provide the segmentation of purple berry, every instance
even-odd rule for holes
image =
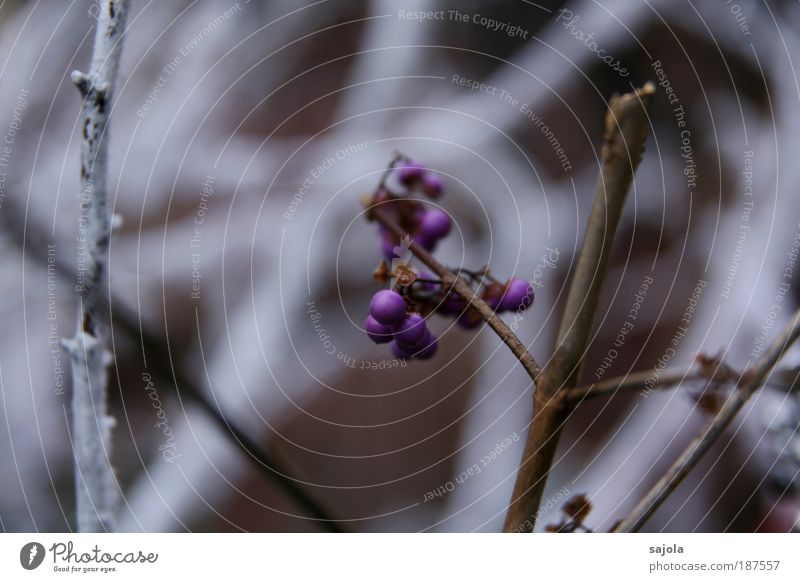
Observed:
[[[370,339],[377,344],[387,343],[393,340],[392,327],[378,322],[371,316],[367,316],[365,324],[365,331]]]
[[[419,232],[414,235],[413,239],[415,243],[427,251],[431,252],[435,250],[437,243],[437,239],[428,237],[424,232]]]
[[[416,355],[417,359],[425,360],[431,358],[436,352],[438,348],[438,341],[436,337],[430,334],[430,338],[425,343],[420,350]]]
[[[397,292],[389,290],[381,290],[376,293],[372,299],[370,304],[369,311],[370,315],[379,323],[390,326],[400,323],[405,317],[406,306],[402,296]]]
[[[501,303],[504,292],[504,288],[500,283],[492,282],[484,288],[481,297],[486,304],[494,311],[501,312],[504,310]]]
[[[399,345],[396,340],[395,340],[390,343],[391,350],[395,357],[399,359],[404,359],[409,358],[414,356],[413,351],[410,350]]]
[[[394,258],[397,258],[395,254],[394,249],[396,245],[391,239],[382,236],[381,241],[381,251],[384,258],[391,263]]]
[[[427,238],[434,240],[438,240],[445,237],[450,232],[452,225],[451,219],[447,213],[437,207],[427,211],[422,218],[419,232]]]
[[[483,320],[479,313],[474,308],[469,308],[457,317],[457,323],[462,327],[466,329],[473,329],[479,326]]]
[[[463,297],[454,291],[450,291],[442,301],[437,310],[442,315],[459,315],[466,309],[467,304]]]
[[[437,290],[437,284],[432,282],[421,282],[416,284],[420,290],[429,293],[431,293]],[[424,279],[431,280],[435,278],[429,273],[425,271],[420,271],[419,276],[420,279]]]
[[[444,190],[444,182],[437,174],[426,173],[422,179],[422,189],[430,198],[439,198],[442,194]]]
[[[399,181],[405,185],[408,186],[422,179],[425,174],[425,169],[421,163],[409,160],[410,161],[403,162],[397,169],[397,176]]]
[[[399,345],[404,346],[415,346],[419,341],[423,339],[427,331],[426,323],[423,317],[415,313],[406,316],[402,322],[395,326],[392,330]]]
[[[518,278],[512,278],[507,282],[505,293],[501,301],[501,308],[511,311],[524,310],[532,304],[534,299],[534,291],[529,282]]]

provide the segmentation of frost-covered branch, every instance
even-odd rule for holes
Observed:
[[[108,207],[107,174],[108,124],[113,94],[113,84],[118,71],[128,0],[106,0],[103,4],[98,19],[89,74],[73,71],[72,79],[83,97],[81,124],[81,181],[77,286],[80,301],[78,328],[74,338],[63,343],[71,358],[72,378],[72,436],[76,467],[76,498],[77,529],[82,532],[110,531],[114,529],[114,514],[117,496],[115,478],[110,460],[110,431],[113,421],[106,413],[107,385],[107,367],[112,358],[105,348],[103,338],[107,325],[101,309],[108,279],[107,266],[112,221]]]

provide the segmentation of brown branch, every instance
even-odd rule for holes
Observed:
[[[570,288],[559,332],[555,353],[534,393],[534,413],[504,526],[504,531],[530,532],[535,526],[536,514],[554,457],[559,436],[570,410],[566,403],[567,391],[576,384],[589,337],[616,230],[629,187],[644,150],[648,126],[647,106],[656,88],[651,82],[642,88],[624,95],[611,97],[605,121],[606,128],[602,153],[602,165],[584,241]]]
[[[627,517],[618,524],[613,531],[626,532],[636,532],[642,527],[664,501],[678,486],[722,434],[754,393],[764,384],[774,367],[785,352],[800,335],[800,311],[799,309],[755,365],[745,371],[735,390],[716,415],[693,441]]]
[[[444,285],[452,288],[469,303],[495,332],[517,358],[533,381],[536,381],[541,371],[541,367],[515,334],[495,312],[475,293],[464,279],[458,276],[441,263],[415,242],[411,239],[409,249],[413,255],[435,273],[441,280]],[[370,215],[402,240],[409,235],[384,210],[381,206],[372,206],[370,210]]]
[[[605,380],[594,384],[579,386],[569,390],[567,397],[567,404],[573,407],[587,399],[616,395],[620,393],[667,388],[686,382],[698,380],[710,381],[708,377],[701,372],[693,372],[689,370],[678,369],[674,370],[665,370],[656,376],[651,369]]]

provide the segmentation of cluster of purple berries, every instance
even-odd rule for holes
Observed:
[[[440,208],[426,206],[419,200],[391,194],[388,189],[382,188],[376,196],[375,202],[384,203],[386,208],[418,245],[431,253],[439,242],[451,232],[452,222],[448,214]],[[433,200],[443,195],[444,185],[440,177],[426,169],[418,162],[406,159],[398,162],[393,169],[393,180],[408,193],[418,192]],[[396,257],[394,250],[399,243],[399,239],[395,235],[384,228],[380,226],[381,248],[384,258],[389,261]]]
[[[533,303],[534,295],[533,289],[529,282],[519,278],[512,278],[504,284],[494,281],[482,286],[478,294],[485,303],[497,313],[523,311]],[[443,298],[435,311],[442,315],[455,316],[458,324],[467,329],[472,329],[478,326],[483,320],[479,313],[473,307],[468,307],[465,299],[451,289]],[[479,276],[472,276],[473,280]]]
[[[438,347],[437,339],[426,326],[426,318],[435,313],[456,318],[457,323],[468,330],[477,327],[484,319],[460,294],[422,271],[404,284],[399,277],[397,290],[381,290],[374,295],[365,324],[366,333],[376,344],[390,343],[395,357],[427,359],[434,355]],[[422,200],[391,192],[390,184],[404,190],[403,194],[420,193],[434,200],[442,195],[444,188],[442,180],[419,163],[406,158],[398,158],[391,168],[389,179],[382,182],[372,200],[372,204],[379,204],[418,245],[430,252],[436,248],[438,242],[449,234],[452,224],[449,214],[438,208],[426,206]],[[474,273],[463,270],[473,284],[480,286],[480,290],[476,292],[487,305],[497,313],[505,311],[522,311],[533,303],[534,294],[530,282],[514,277],[505,283],[498,282],[486,272]],[[395,248],[400,242],[396,235],[381,224],[379,228],[383,256],[390,264],[396,257]]]
[[[369,313],[365,323],[365,329],[369,337],[378,344],[391,342],[391,348],[395,356],[399,358],[409,358],[428,359],[434,355],[438,346],[437,339],[427,327],[425,319],[419,313],[407,313],[406,302],[398,292],[391,290],[381,290],[374,295],[370,304]]]

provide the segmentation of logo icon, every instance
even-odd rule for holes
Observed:
[[[27,570],[33,570],[40,566],[45,557],[45,549],[43,545],[37,542],[29,542],[23,546],[20,552],[20,562],[23,568]]]

